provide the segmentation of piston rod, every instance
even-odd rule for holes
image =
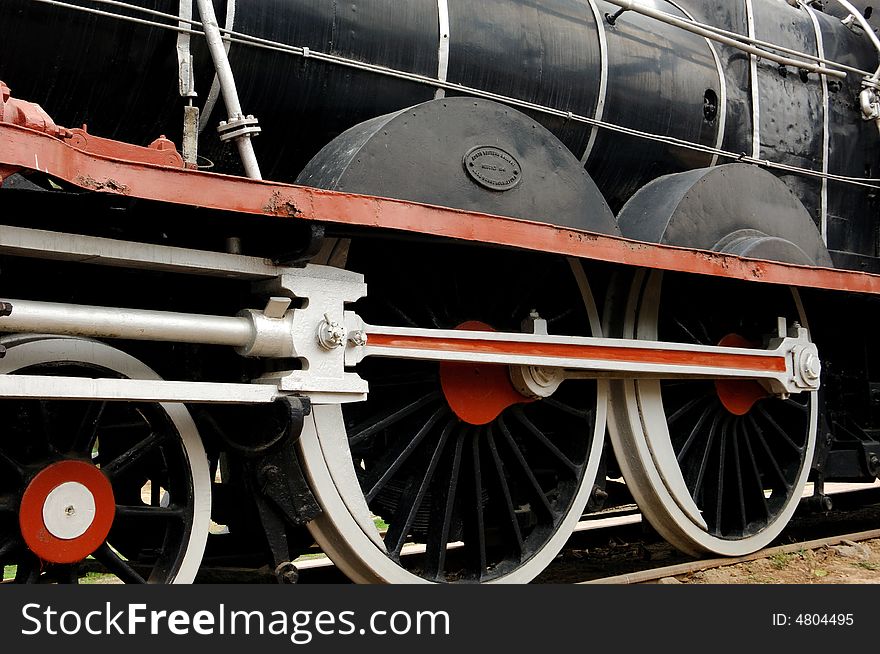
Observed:
[[[230,317],[65,304],[12,299],[4,301],[12,306],[11,314],[0,318],[0,332],[20,332],[136,340],[143,340],[240,347],[246,347],[253,339],[253,328],[247,317]]]

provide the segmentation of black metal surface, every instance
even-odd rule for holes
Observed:
[[[611,234],[618,234],[614,217],[596,186],[577,159],[548,131],[520,112],[493,102],[467,98],[450,98],[433,101],[369,121],[348,131],[324,148],[307,166],[296,182],[306,185],[348,192],[382,196],[541,221]]]
[[[709,45],[705,39],[633,12],[627,12],[606,28],[609,57],[608,85],[604,116],[609,122],[647,132],[665,135],[704,145],[715,146],[719,122],[707,120],[703,110],[706,90],[720,93],[719,73]],[[657,176],[711,164],[711,156],[659,143],[600,130],[587,167],[615,211],[641,186]],[[663,2],[661,9],[679,17],[684,15],[671,4]],[[614,5],[598,2],[603,11],[616,9]]]
[[[472,3],[450,0],[449,81],[587,116],[597,111],[603,63],[608,71],[603,118],[613,123],[714,146],[721,117],[726,117],[725,148],[745,152],[751,140],[748,56],[716,45],[726,79],[727,103],[713,115],[704,111],[705,98],[723,96],[712,48],[705,39],[628,11],[603,26],[609,48],[604,63],[595,16],[587,0],[549,0],[539,4],[518,0]],[[41,102],[62,123],[74,125],[87,120],[96,133],[145,142],[161,132],[177,137],[183,100],[177,97],[176,34],[22,0],[6,0],[0,8],[0,74],[18,95]],[[290,180],[321,147],[352,125],[431,99],[437,90],[431,86],[233,43],[230,55],[246,111],[258,115],[265,132],[255,143],[266,176]],[[436,2],[425,0],[403,3],[367,0],[349,4],[261,0],[237,4],[235,30],[428,77],[437,76],[439,34]],[[815,74],[806,81],[761,64],[761,102],[767,109],[763,155],[819,165],[815,148],[821,126],[821,113],[815,113],[819,82]],[[709,165],[711,157],[672,146],[599,131],[587,167],[614,210],[647,181],[662,174]],[[775,0],[755,0],[761,37],[807,47],[814,41],[807,14]],[[697,17],[742,33],[745,29],[743,4],[739,2],[718,7],[713,0],[685,0],[681,5]],[[585,152],[593,128],[569,119],[534,113],[579,159]],[[869,47],[844,27],[827,18],[826,42],[842,41],[847,60],[868,67],[874,59]],[[852,88],[846,85],[847,120],[834,128],[832,149],[850,148],[854,138],[877,140],[853,116]],[[210,88],[212,71],[202,39],[193,39],[200,104]],[[210,128],[202,152],[222,169],[237,169],[232,147],[220,148]],[[144,7],[169,9],[155,0],[135,0]],[[661,2],[660,9],[683,16],[674,4]],[[224,23],[225,2],[217,0],[218,17]],[[600,15],[617,9],[599,1]],[[220,102],[210,124],[224,117]],[[771,115],[774,107],[795,117]],[[85,0],[70,0],[85,7],[97,6]],[[780,19],[794,21],[783,29]]]
[[[755,166],[744,164],[729,164],[713,168],[699,169],[660,178],[645,186],[624,206],[618,217],[621,232],[629,238],[718,251],[764,259],[773,259],[808,265],[832,266],[831,259],[809,215],[793,192],[775,176]]]
[[[608,70],[603,119],[617,124],[711,146],[724,119],[723,146],[730,151],[751,153],[752,83],[748,55],[628,11],[609,24],[602,18],[609,52],[603,62],[596,16],[587,0],[494,0],[478,3],[450,0],[449,81],[587,116],[596,114],[603,66]],[[177,95],[176,34],[23,0],[5,0],[0,8],[0,76],[21,96],[41,102],[61,123],[72,125],[88,120],[94,132],[144,143],[163,132],[177,139],[183,102]],[[255,143],[266,176],[293,180],[308,160],[337,135],[359,123],[434,98],[435,87],[233,43],[230,55],[246,111],[258,115],[265,132]],[[301,0],[256,0],[236,5],[235,30],[432,78],[438,74],[438,6],[433,0],[306,3]],[[759,62],[761,156],[818,170],[822,168],[823,110],[821,78]],[[710,165],[712,156],[599,130],[586,167],[615,211],[646,182],[660,175]],[[873,125],[862,122],[857,106],[860,79],[852,73],[843,84],[830,83],[830,173],[861,176],[876,169],[877,134]],[[829,247],[868,256],[877,255],[874,230],[868,218],[876,209],[865,191],[830,182],[828,189]],[[779,0],[754,0],[757,37],[814,52],[817,42],[809,13]],[[827,57],[873,71],[878,60],[865,36],[842,25],[838,18],[819,13]],[[742,34],[747,32],[744,1],[682,0],[677,4],[661,1],[658,8],[681,17],[684,9],[696,18]],[[532,113],[581,159],[593,131],[589,126],[564,118]],[[221,169],[238,170],[233,148],[219,146],[212,128],[224,115],[221,101],[210,120],[202,153]],[[785,181],[792,186],[817,224],[821,221],[820,183],[786,174]],[[202,39],[193,39],[200,104],[209,90],[213,72]],[[713,51],[717,52],[726,85],[726,103],[720,103],[723,94]],[[156,0],[134,0],[143,7],[170,9]],[[599,1],[599,15],[617,12],[615,6]],[[215,1],[220,22],[225,23],[226,3]],[[86,7],[109,8],[84,0],[69,0]],[[704,108],[718,102],[715,112]]]

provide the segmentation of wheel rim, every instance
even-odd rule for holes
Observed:
[[[664,381],[615,381],[610,388],[613,413],[608,425],[614,450],[629,487],[648,521],[677,548],[692,554],[744,555],[765,546],[779,534],[795,511],[806,483],[815,446],[817,418],[816,393],[803,393],[784,400],[767,396],[756,382]],[[778,315],[807,325],[798,294],[792,289],[744,285],[718,280],[697,280],[667,273],[638,273],[628,293],[625,310],[613,307],[622,337],[695,343],[706,345],[753,346],[774,332]]]
[[[0,445],[0,507],[0,564],[16,567],[15,580],[22,583],[77,582],[85,558],[89,555],[124,583],[190,583],[196,576],[207,539],[210,516],[210,481],[206,456],[198,432],[185,406],[176,404],[71,401],[60,402],[4,400],[9,418]],[[8,348],[6,357],[0,360],[0,374],[15,374],[158,379],[158,375],[133,357],[102,343],[82,339],[43,337],[9,337],[0,342]]]
[[[589,381],[567,382],[549,399],[533,401],[502,400],[489,415],[469,421],[467,402],[446,400],[450,391],[448,371],[434,364],[391,360],[369,362],[358,370],[370,383],[370,399],[365,403],[344,408],[318,406],[300,441],[306,471],[325,513],[310,526],[317,541],[347,575],[359,582],[526,582],[535,577],[560,550],[588,501],[598,469],[605,424],[605,385]],[[494,329],[517,332],[532,308],[550,320],[551,333],[581,334],[598,333],[598,318],[581,268],[565,262],[553,264],[566,275],[565,288],[542,299],[524,296],[521,309],[499,297],[493,298],[497,309],[480,305],[479,296],[502,280],[515,284],[523,277],[508,254],[495,254],[478,262],[458,260],[456,273],[446,280],[455,291],[455,302],[443,301],[454,295],[435,288],[402,293],[393,306],[364,305],[357,310],[370,322],[389,321],[396,315],[399,323],[438,327],[474,326],[476,320]],[[395,286],[382,271],[373,269],[367,278],[372,298]],[[583,303],[573,312],[555,311],[559,300],[571,289]],[[492,271],[476,287],[465,290],[460,281],[472,277],[477,268]],[[378,515],[388,523],[387,534],[380,538],[371,516]],[[405,543],[423,548],[420,557],[400,556]],[[414,268],[431,255],[421,252],[405,260]],[[430,306],[407,305],[406,299],[432,298]],[[544,270],[547,279],[557,279],[552,271]]]

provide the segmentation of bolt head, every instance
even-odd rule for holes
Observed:
[[[818,380],[821,374],[822,366],[820,359],[814,353],[809,353],[804,358],[802,362],[802,370],[805,378],[811,380]]]

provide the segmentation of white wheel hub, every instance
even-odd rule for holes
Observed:
[[[71,540],[83,535],[89,528],[93,522],[96,514],[96,506],[95,499],[90,490],[84,485],[78,482],[65,482],[58,486],[49,493],[44,502],[42,513],[44,523],[48,531],[54,536],[63,540]]]

